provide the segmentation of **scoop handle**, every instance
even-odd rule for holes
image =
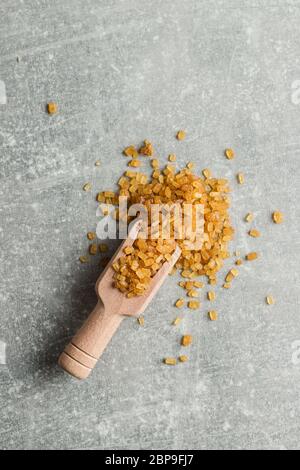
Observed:
[[[79,330],[72,340],[66,347],[63,353],[60,355],[58,363],[66,372],[79,379],[86,379],[94,367],[114,334],[124,318],[121,314],[113,314],[106,312],[100,299],[97,304],[83,325]]]

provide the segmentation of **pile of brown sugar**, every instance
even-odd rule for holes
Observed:
[[[162,204],[171,206],[175,203],[179,204],[183,209],[185,204],[190,204],[194,207],[200,204],[203,208],[204,226],[204,232],[201,247],[197,249],[191,249],[187,247],[187,243],[192,241],[189,234],[184,233],[182,238],[174,237],[176,226],[176,216],[171,217],[171,227],[170,238],[166,239],[161,238],[137,239],[132,246],[125,249],[123,255],[113,266],[115,273],[115,286],[129,297],[144,294],[152,278],[161,267],[164,262],[170,260],[177,243],[181,249],[181,256],[175,266],[175,270],[180,270],[182,277],[189,279],[205,275],[211,283],[216,283],[217,272],[222,268],[225,259],[229,257],[228,244],[233,237],[234,231],[231,224],[228,210],[230,206],[228,180],[221,178],[214,178],[208,169],[203,170],[203,177],[194,174],[191,162],[187,167],[177,171],[173,165],[167,164],[164,168],[160,168],[158,159],[154,158],[150,160],[154,171],[150,177],[143,173],[136,171],[126,171],[118,183],[119,188],[118,192],[106,191],[97,194],[98,203],[117,204],[119,196],[127,196],[129,207],[134,204],[142,204],[150,210],[151,204]],[[132,166],[132,162],[140,162],[139,155],[151,157],[153,153],[153,146],[149,141],[145,141],[139,152],[133,145],[124,149],[124,154],[132,158],[128,165]],[[161,222],[158,230],[162,231]]]

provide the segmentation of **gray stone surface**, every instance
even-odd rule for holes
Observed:
[[[194,449],[286,449],[299,448],[300,433],[299,204],[300,112],[300,0],[163,0],[1,0],[0,7],[0,307],[0,448],[5,449],[117,449]],[[237,232],[232,249],[261,251],[261,260],[245,267],[229,293],[217,287],[216,307],[221,317],[217,323],[209,323],[206,316],[208,305],[204,299],[201,312],[184,312],[185,319],[178,329],[169,326],[176,313],[172,303],[181,293],[175,279],[171,277],[147,311],[143,330],[134,320],[125,321],[89,380],[79,384],[56,367],[57,355],[96,302],[93,288],[98,272],[98,261],[82,267],[76,260],[87,248],[86,231],[96,225],[95,191],[112,188],[126,163],[120,151],[125,144],[138,143],[145,137],[154,141],[160,159],[175,151],[181,164],[194,160],[198,172],[205,167],[232,180],[233,196],[232,216]],[[180,353],[179,339],[183,332],[194,334],[194,343],[189,352],[190,362],[172,369],[161,364],[162,356]],[[249,209],[256,213],[255,225],[262,230],[261,240],[247,238],[243,217]],[[270,213],[277,208],[285,212],[285,224],[277,227],[270,222]],[[44,108],[49,99],[59,103],[59,114],[49,118]],[[221,153],[228,144],[237,150],[237,159],[228,163]],[[187,129],[187,140],[179,144],[173,136],[179,128]],[[234,178],[238,170],[246,174],[246,185],[238,187]],[[277,298],[276,306],[267,307],[263,300],[268,292]],[[94,192],[86,195],[80,188],[87,180],[94,183]],[[94,168],[94,161],[100,158],[102,167]]]

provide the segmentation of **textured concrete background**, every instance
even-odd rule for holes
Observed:
[[[299,204],[300,110],[300,0],[163,0],[2,0],[0,4],[0,307],[0,448],[186,449],[299,448],[300,435]],[[99,271],[98,262],[83,266],[76,260],[87,249],[86,230],[94,228],[96,219],[95,190],[112,189],[126,162],[120,151],[125,144],[138,143],[144,138],[152,140],[161,159],[175,151],[181,164],[194,160],[197,171],[209,166],[217,175],[231,178],[233,189],[232,217],[238,233],[232,249],[261,251],[261,260],[244,267],[231,292],[217,288],[218,322],[209,323],[206,314],[208,306],[204,299],[201,312],[184,311],[185,319],[178,329],[169,326],[176,313],[172,303],[181,291],[172,277],[147,311],[144,329],[133,320],[125,321],[89,380],[80,384],[55,367],[59,352],[96,302],[93,287]],[[190,362],[173,368],[161,364],[162,356],[179,354],[181,333],[192,333],[195,341],[189,352]],[[255,225],[263,232],[260,240],[249,239],[242,218],[249,209],[256,213]],[[281,227],[270,223],[270,214],[275,208],[284,211],[286,221]],[[59,103],[59,115],[48,117],[44,104],[51,99]],[[229,163],[221,154],[228,144],[237,151],[237,159]],[[173,137],[179,127],[187,130],[187,140],[180,143]],[[266,307],[263,297],[270,292],[278,299],[274,307]],[[246,185],[238,187],[234,178],[238,170],[246,174]],[[87,181],[93,181],[94,193],[83,193],[81,187]],[[93,167],[99,157],[102,168]]]

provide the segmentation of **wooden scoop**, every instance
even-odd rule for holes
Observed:
[[[141,314],[150,302],[164,281],[171,269],[178,259],[181,253],[181,249],[177,246],[169,262],[165,262],[161,268],[153,278],[145,294],[141,296],[129,298],[113,286],[113,278],[114,272],[112,265],[122,254],[124,247],[132,245],[137,236],[142,224],[142,220],[136,220],[132,224],[129,230],[128,238],[123,242],[97,281],[96,286],[96,293],[98,298],[98,302],[91,314],[60,356],[58,363],[68,373],[79,379],[87,378],[93,368],[122,321],[127,316],[136,316]]]

